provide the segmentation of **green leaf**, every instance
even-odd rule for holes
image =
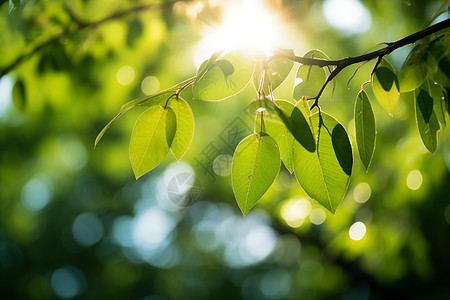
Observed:
[[[156,167],[164,158],[167,154],[172,143],[176,130],[176,117],[174,111],[169,107],[165,108],[161,106],[152,106],[140,115],[134,127],[130,142],[130,159],[136,179]]]
[[[319,92],[326,80],[326,74],[324,68],[318,66],[300,65],[297,71],[296,75],[295,82],[293,94],[294,99],[299,100],[304,96],[307,98],[312,98],[317,96]],[[329,59],[324,53],[318,50],[312,50],[305,54],[305,58]]]
[[[446,89],[444,91],[444,98],[443,104],[444,110],[446,114],[446,116],[450,117],[450,101],[449,94],[450,90]]]
[[[256,113],[260,108],[264,108],[267,113],[270,114],[277,114],[277,109],[273,102],[269,99],[267,98],[263,98],[265,99],[254,99],[251,103],[249,108],[249,112],[254,113]]]
[[[280,154],[278,147],[274,139],[265,133],[249,135],[239,143],[234,153],[232,163],[232,174],[231,172],[233,190],[238,204],[244,217],[266,192],[272,184],[276,177],[279,171],[281,163]]]
[[[376,69],[375,69],[372,86],[375,97],[385,110],[386,110],[391,116],[398,102],[400,94],[399,91],[399,83],[394,69],[390,63],[387,60],[383,59],[382,60]]]
[[[424,84],[414,91],[415,100],[416,119],[418,127],[419,132],[422,140],[426,148],[432,153],[434,153],[437,147],[437,132],[439,129],[439,123],[433,108],[434,102],[431,96],[430,87],[427,81]]]
[[[450,36],[446,35],[442,35],[437,38],[433,40],[429,43],[428,50],[427,62],[428,70],[428,75],[433,81],[438,83],[446,87],[450,87]]]
[[[257,64],[253,78],[253,85],[257,91],[259,87],[259,82],[260,76],[264,71],[264,85],[263,90],[265,95],[269,95],[270,93],[268,86],[271,85],[272,91],[273,91],[281,85],[289,74],[292,68],[294,63],[290,60],[285,58],[275,58],[268,62],[264,61]],[[279,50],[278,53],[285,53],[290,55],[294,55],[293,50]]]
[[[216,51],[218,52],[214,52],[211,57],[207,60],[204,61],[199,68],[196,76],[197,78],[201,78],[205,73],[214,63],[219,57],[222,53],[224,51]]]
[[[209,101],[215,101],[225,99],[238,93],[243,90],[251,78],[254,70],[255,64],[252,57],[247,52],[236,50],[225,55],[218,60],[204,62],[200,68],[199,75],[193,85],[194,99],[197,99]]]
[[[176,118],[176,131],[171,144],[170,149],[173,154],[177,160],[181,159],[187,151],[191,143],[193,137],[194,125],[194,117],[192,111],[190,107],[186,101],[180,97],[173,99],[169,102],[169,106],[175,114]]]
[[[352,148],[346,132],[343,126],[335,119],[331,116],[322,112],[321,114],[317,113],[311,116],[311,119],[314,130],[314,137],[317,144],[316,150],[313,152],[308,151],[298,143],[294,143],[294,171],[298,181],[306,193],[334,214],[344,196],[347,189],[353,163]]]
[[[423,44],[420,44],[414,47],[406,59],[401,69],[399,74],[399,78],[400,92],[406,92],[411,91],[417,88],[425,81],[427,73],[427,46]]]
[[[109,128],[115,120],[116,120],[123,114],[129,110],[137,106],[150,107],[158,105],[165,105],[166,101],[171,97],[175,95],[178,89],[187,83],[193,80],[193,77],[179,83],[178,84],[167,89],[154,94],[142,97],[131,101],[127,103],[122,106],[119,112],[100,132],[97,136],[94,145],[94,149],[98,143],[105,133]]]
[[[294,138],[288,128],[284,124],[279,117],[275,110],[266,110],[264,113],[264,120],[265,126],[264,131],[275,140],[279,148],[281,154],[281,158],[285,166],[291,174],[293,171],[293,146]],[[283,109],[286,113],[290,114],[294,110],[294,105],[290,102],[283,100],[275,100],[276,104]],[[261,120],[260,114],[257,114],[255,125],[255,131],[258,132]]]
[[[309,118],[307,119],[302,111],[304,108],[301,107],[303,104],[300,100],[291,112],[287,111],[284,107],[276,107],[279,116],[281,120],[289,130],[292,134],[295,139],[307,150],[311,152],[314,152],[316,148],[311,125]]]
[[[356,99],[354,116],[355,118],[356,140],[360,158],[367,172],[370,165],[373,155],[375,147],[376,133],[375,117],[368,97],[365,91],[361,91],[358,95]]]
[[[175,95],[177,88],[170,88],[172,89],[162,91],[157,93],[136,99],[129,102],[128,102],[121,107],[120,112],[124,111],[130,108],[133,108],[138,106],[149,107],[160,105],[164,106],[166,101],[171,97]]]
[[[125,104],[121,107],[121,111],[138,106],[151,107],[156,105],[160,105],[164,106],[169,98],[176,95],[177,90],[194,79],[194,76],[181,82],[169,88],[154,94],[142,97],[131,101]]]
[[[311,115],[310,107],[308,105],[307,101],[303,99],[300,99],[295,106],[301,111],[311,128],[312,128],[310,117]]]
[[[445,116],[446,108],[446,104],[445,93],[441,86],[432,82],[429,78],[428,80],[427,80],[430,93],[430,95],[433,99],[433,108],[439,122],[442,126],[443,128],[446,124]]]
[[[123,114],[129,110],[137,106],[146,106],[151,107],[157,105],[164,105],[164,103],[170,97],[174,95],[174,91],[164,91],[159,93],[140,98],[129,102],[122,106],[119,113],[103,128],[97,136],[94,145],[94,149],[102,137],[112,124],[115,121]]]

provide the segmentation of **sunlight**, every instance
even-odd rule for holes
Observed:
[[[319,208],[315,208],[315,209],[311,211],[310,215],[310,219],[311,223],[315,225],[319,225],[321,224],[325,221],[326,217],[326,213],[323,209]]]
[[[304,219],[310,214],[312,207],[310,201],[306,199],[302,198],[296,199],[298,198],[294,198],[284,202],[282,206],[280,211],[281,215],[286,222],[290,227],[296,228],[300,226],[304,223]]]
[[[9,76],[4,76],[0,81],[0,117],[5,116],[6,116],[10,105],[11,105],[12,101],[12,92],[14,84],[13,79]]]
[[[423,180],[423,178],[422,174],[419,170],[415,169],[417,170],[412,170],[407,176],[407,180],[406,178],[408,188],[412,190],[416,190],[420,188],[422,184]]]
[[[363,203],[367,202],[371,196],[371,188],[369,184],[364,182],[363,183],[359,183],[354,189],[353,193],[354,199],[356,202]]]
[[[359,33],[367,31],[370,27],[371,23],[371,17],[369,12],[363,4],[358,0],[326,0],[323,5],[323,9],[324,15],[328,23],[334,27],[341,30],[346,33],[351,34]]]
[[[279,44],[282,30],[277,15],[272,15],[264,4],[262,0],[242,0],[240,1],[231,1],[225,6],[222,21],[217,27],[209,28],[204,37],[197,46],[195,53],[195,64],[200,65],[202,61],[218,50],[224,50],[242,48],[250,48],[264,51],[267,55],[275,47]]]
[[[353,223],[349,230],[349,235],[351,239],[356,241],[360,240],[365,236],[366,232],[366,227],[364,223],[360,222]]]

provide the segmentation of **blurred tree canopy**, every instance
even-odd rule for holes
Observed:
[[[369,173],[356,158],[349,188],[337,213],[332,215],[308,197],[283,166],[274,184],[252,211],[244,219],[236,204],[230,182],[231,157],[239,139],[253,132],[253,115],[248,114],[248,103],[254,96],[254,88],[251,83],[240,94],[222,102],[189,101],[195,117],[194,138],[189,150],[180,163],[168,155],[156,169],[135,181],[128,157],[128,144],[135,120],[143,110],[130,111],[113,125],[95,151],[93,146],[96,135],[126,101],[165,89],[195,74],[199,64],[229,40],[210,38],[226,20],[226,10],[245,4],[258,5],[245,16],[250,19],[264,8],[279,23],[276,47],[294,49],[300,56],[312,49],[324,50],[331,59],[360,55],[380,43],[391,42],[428,26],[430,18],[441,7],[447,9],[448,1],[414,0],[226,1],[10,0],[0,2],[0,296],[5,299],[205,299],[382,299],[390,298],[441,299],[449,296],[450,242],[450,134],[442,134],[435,154],[428,153],[417,131],[412,93],[403,93],[391,118],[376,101],[372,101],[378,131],[375,154]],[[344,70],[337,79],[335,91],[327,88],[321,98],[321,107],[336,116],[349,131],[351,142],[355,145],[354,99],[375,65],[373,61],[362,66],[346,87],[358,65]],[[295,72],[291,70],[290,78],[275,91],[275,98],[291,100]],[[413,45],[394,51],[388,58],[397,72]],[[242,25],[234,29],[234,38],[246,27]],[[235,24],[242,24],[242,15],[233,19]],[[446,11],[435,22],[450,17]],[[267,31],[255,43],[270,37]],[[372,89],[367,89],[369,98],[374,99]],[[257,28],[270,19],[262,18]]]

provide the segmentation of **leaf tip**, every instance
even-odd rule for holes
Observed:
[[[137,173],[133,170],[134,176],[135,176],[135,180],[137,180],[145,174],[141,174]]]
[[[238,204],[239,209],[244,217],[247,215],[251,208],[246,208],[243,202],[241,206],[241,204],[237,197],[236,196],[235,194],[235,199],[237,204]],[[234,187],[232,187],[233,191],[234,193]]]
[[[249,210],[243,210],[241,207],[240,209],[243,216],[244,217],[246,217],[247,213],[248,215]]]
[[[426,147],[428,151],[432,154],[434,154],[436,150],[437,147]]]
[[[170,147],[170,151],[173,156],[176,160],[178,162],[181,160],[182,156],[178,157],[174,150],[171,148]]]
[[[101,139],[103,135],[103,132],[100,132],[96,138],[94,142],[94,150]]]
[[[324,206],[330,213],[334,215],[337,210],[337,207],[330,206],[326,205],[327,206]]]

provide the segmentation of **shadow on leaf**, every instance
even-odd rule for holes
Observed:
[[[168,147],[170,147],[172,143],[175,136],[176,130],[176,115],[172,109],[173,108],[167,107],[166,106],[167,116],[165,119],[165,123],[166,139]]]
[[[310,127],[304,116],[300,110],[296,106],[293,110],[290,116],[283,110],[277,107],[277,111],[282,121],[286,126],[295,138],[306,150],[313,153],[316,149],[315,141]]]
[[[351,173],[353,161],[351,144],[350,143],[346,132],[344,128],[341,124],[337,124],[333,129],[331,135],[333,148],[340,166],[341,166],[344,172],[348,175],[352,174]]]
[[[394,81],[398,89],[398,83],[395,75],[389,68],[385,67],[378,67],[375,71],[375,75],[376,75],[382,87],[385,91],[390,91],[394,83]]]

